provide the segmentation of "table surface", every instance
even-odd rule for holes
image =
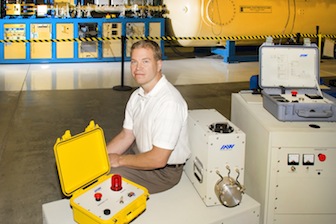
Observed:
[[[228,208],[222,205],[207,207],[203,202],[195,189],[192,185],[187,176],[183,173],[180,183],[171,189],[161,193],[150,195],[147,204],[146,210],[132,222],[132,224],[155,223],[167,224],[176,223],[198,223],[202,224],[209,223],[216,223],[227,219],[231,219],[235,216],[240,217],[245,213],[254,213],[255,219],[248,223],[258,223],[259,221],[260,204],[249,196],[244,193],[241,204],[233,208]],[[69,224],[74,223],[71,209],[69,204],[69,200],[65,199],[47,203],[42,206],[44,222],[44,224],[54,224],[65,223]]]

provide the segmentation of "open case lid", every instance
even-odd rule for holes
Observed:
[[[73,136],[72,137],[69,130],[65,131],[64,135],[60,138],[58,138],[54,146],[54,152],[60,181],[63,193],[67,196],[71,196],[75,191],[90,184],[98,178],[109,173],[110,169],[110,164],[108,158],[104,134],[102,129],[93,122],[92,120],[83,133]]]
[[[319,82],[319,51],[316,45],[305,46],[301,45],[277,45],[263,44],[259,49],[259,63],[260,69],[259,86],[262,88],[286,87],[293,88],[316,88]]]

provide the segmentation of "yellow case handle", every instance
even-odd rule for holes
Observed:
[[[129,214],[126,215],[126,222],[124,223],[129,223],[142,213],[146,208],[146,207],[145,203],[144,205],[142,205],[138,207],[137,208],[137,209],[133,211]]]

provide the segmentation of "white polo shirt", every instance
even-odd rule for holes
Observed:
[[[189,146],[187,126],[188,107],[184,99],[176,88],[163,76],[156,85],[149,93],[145,95],[144,91],[141,87],[133,92],[127,104],[125,112],[124,128],[132,130],[135,137],[137,146],[140,152],[146,152],[152,149],[154,145],[158,147],[173,151],[168,161],[168,164],[184,164],[191,154]]]

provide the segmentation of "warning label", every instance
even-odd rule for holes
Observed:
[[[243,13],[272,13],[272,6],[240,6],[240,12]]]

